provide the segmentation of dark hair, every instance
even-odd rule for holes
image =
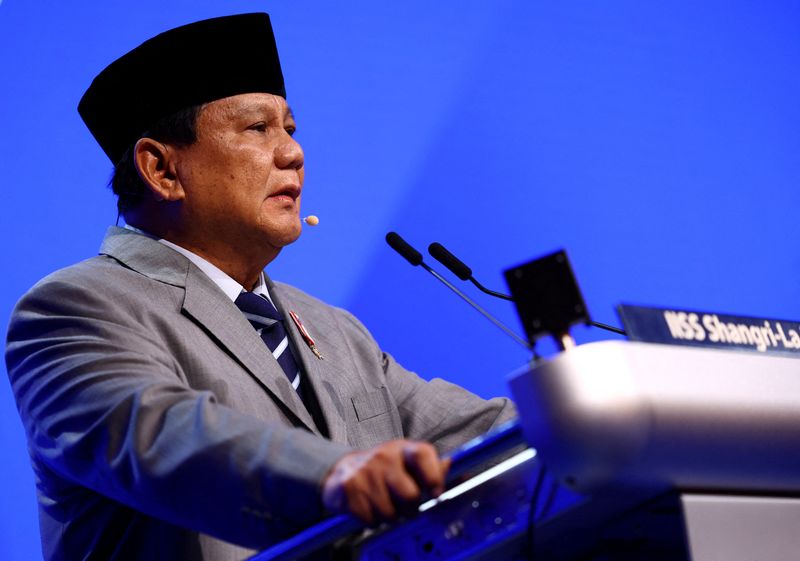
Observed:
[[[117,204],[118,214],[123,216],[128,211],[138,206],[143,199],[146,187],[139,175],[135,166],[133,155],[134,144],[128,148],[115,166],[109,185],[118,197]],[[140,138],[148,137],[161,142],[185,146],[191,145],[197,140],[196,129],[197,117],[202,105],[195,105],[180,110],[159,120],[145,132],[141,134]]]

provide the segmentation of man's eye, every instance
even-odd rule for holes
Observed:
[[[288,127],[286,127],[285,130],[289,135],[290,136],[294,136],[294,135],[296,131],[296,127],[290,126]]]
[[[267,127],[266,123],[264,122],[260,122],[252,124],[247,128],[250,130],[255,130],[261,132],[262,132],[266,131]]]

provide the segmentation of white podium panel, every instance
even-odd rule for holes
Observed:
[[[800,494],[800,359],[746,353],[616,341],[578,346],[511,376],[509,384],[519,408],[526,439],[538,450],[550,470],[567,486],[582,493],[614,484],[647,485],[667,485],[674,488]]]
[[[800,499],[784,497],[750,497],[695,495],[683,495],[681,499],[689,546],[692,561],[796,561],[800,556]]]

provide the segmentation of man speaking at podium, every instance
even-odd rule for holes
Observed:
[[[444,380],[425,381],[401,367],[380,348],[357,319],[290,286],[271,281],[262,270],[301,234],[300,205],[304,172],[303,150],[292,137],[296,124],[288,104],[270,21],[266,14],[245,14],[198,22],[162,33],[115,61],[97,76],[79,104],[80,115],[115,167],[112,184],[126,228],[110,227],[97,256],[46,277],[21,299],[11,320],[6,355],[8,370],[28,438],[37,484],[44,555],[47,560],[100,559],[238,560],[331,513],[352,513],[369,524],[392,518],[428,493],[440,493],[448,465],[439,456],[515,414],[508,399],[483,400]]]

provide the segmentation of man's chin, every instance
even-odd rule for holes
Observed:
[[[280,232],[271,232],[268,238],[268,244],[276,249],[281,249],[293,243],[298,240],[302,232],[302,228],[298,220],[297,226],[294,228],[290,228]]]

